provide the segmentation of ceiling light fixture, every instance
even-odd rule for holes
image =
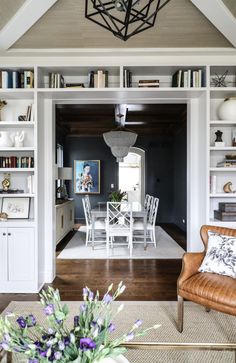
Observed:
[[[125,41],[131,37],[154,26],[155,24],[157,13],[171,0],[110,0],[112,1],[104,0],[86,0],[85,13],[85,17],[113,33],[117,37]]]
[[[120,118],[119,126],[116,130],[103,133],[103,137],[105,142],[111,149],[112,154],[116,157],[116,161],[118,162],[122,162],[124,158],[128,155],[130,149],[135,143],[138,135],[134,132],[126,129],[123,125],[125,123],[121,120],[125,116],[119,113],[117,116]]]

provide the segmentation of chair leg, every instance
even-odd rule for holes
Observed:
[[[178,309],[177,313],[178,317],[177,325],[177,329],[181,334],[183,330],[183,323],[184,307],[184,299],[180,296],[178,294],[178,306],[177,311]]]
[[[153,240],[154,246],[156,249],[156,238],[155,229],[155,225],[154,228],[152,231],[153,235]]]
[[[107,257],[109,257],[109,239],[110,239],[107,233],[106,242],[106,247],[107,253]]]

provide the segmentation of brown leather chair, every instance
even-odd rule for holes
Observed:
[[[236,315],[236,279],[226,276],[210,273],[205,273],[197,272],[202,262],[205,255],[208,241],[208,230],[213,231],[224,235],[235,236],[236,238],[236,229],[222,228],[213,226],[205,225],[201,227],[200,233],[205,249],[203,252],[197,253],[185,253],[182,262],[182,270],[177,282],[178,306],[178,331],[183,332],[184,299],[203,305],[208,312],[212,309],[228,314]]]

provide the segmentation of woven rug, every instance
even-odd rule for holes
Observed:
[[[113,335],[120,335],[125,332],[128,332],[134,321],[138,319],[143,319],[143,327],[147,327],[156,324],[162,324],[158,330],[152,331],[146,336],[139,339],[143,341],[165,342],[178,343],[176,342],[193,343],[236,343],[236,318],[226,314],[210,311],[208,314],[203,307],[189,302],[185,302],[184,332],[181,335],[176,329],[176,302],[124,302],[125,306],[123,311],[118,316],[115,320],[116,330]],[[202,351],[158,351],[150,350],[146,351],[136,350],[130,350],[125,355],[128,360],[132,363],[231,363],[235,362],[234,357],[234,352]],[[21,314],[27,314],[30,312],[36,315],[41,322],[46,325],[45,318],[42,312],[42,306],[36,302],[11,302],[5,311],[14,311]],[[68,302],[70,313],[70,318],[68,323],[72,325],[73,315],[78,314],[80,302]],[[117,302],[113,305],[116,307],[121,303]],[[15,361],[19,362],[19,358],[14,357]]]
[[[156,229],[156,238],[157,246],[156,248],[150,243],[145,251],[142,244],[134,244],[133,249],[133,254],[132,259],[177,259],[182,258],[182,256],[185,251],[162,229],[159,225]],[[105,241],[102,243],[96,243],[94,250],[89,246],[85,246],[86,229],[82,227],[72,238],[57,258],[62,259],[102,259],[106,258],[106,246]],[[128,247],[124,246],[116,246],[112,249],[110,249],[110,259],[130,259]]]

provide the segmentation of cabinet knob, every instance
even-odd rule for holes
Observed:
[[[4,231],[3,236],[6,236],[6,233]]]
[[[11,236],[11,233],[8,233],[8,236]]]

